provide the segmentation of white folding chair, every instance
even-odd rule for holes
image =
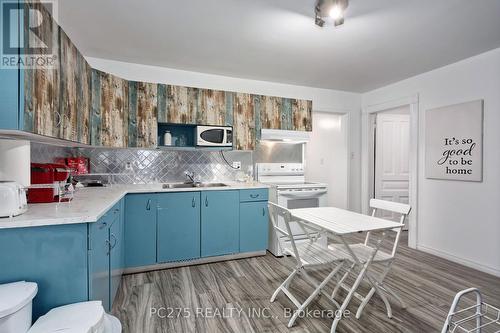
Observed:
[[[347,258],[341,254],[340,255],[317,242],[318,238],[322,235],[323,231],[302,221],[294,220],[308,237],[308,240],[303,242],[296,242],[292,236],[290,224],[292,221],[292,216],[289,210],[273,203],[269,202],[269,214],[275,231],[278,237],[280,248],[284,254],[292,256],[296,262],[296,266],[292,272],[276,290],[271,297],[270,302],[274,301],[281,290],[294,304],[298,309],[294,314],[288,323],[288,327],[292,327],[296,319],[315,297],[321,293],[323,295],[338,308],[341,306],[327,293],[323,290],[326,285],[339,271]],[[313,293],[301,304],[288,288],[293,279],[298,274],[302,275],[306,281],[310,283],[315,289]],[[332,268],[332,270],[324,280],[320,283],[309,275],[306,269],[323,269],[325,268]],[[278,216],[282,217],[284,222],[281,227],[278,223]]]
[[[394,228],[395,235],[394,242],[392,246],[392,250],[389,254],[378,248],[380,244],[377,245],[377,250],[375,255],[372,259],[372,265],[379,265],[383,266],[382,273],[375,279],[371,279],[375,284],[378,289],[395,298],[400,303],[402,308],[407,308],[402,299],[391,289],[383,283],[386,276],[389,272],[394,261],[402,228]],[[372,208],[372,216],[375,216],[379,210],[395,213],[400,215],[400,223],[403,225],[411,209],[410,205],[377,199],[370,199],[370,208]],[[367,233],[364,243],[350,245],[350,247],[358,258],[362,261],[366,262],[374,252],[374,247],[370,245],[370,233]],[[354,295],[362,301],[358,308],[356,316],[359,319],[366,305],[377,290],[375,287],[372,287],[366,296],[362,296],[357,293]],[[349,288],[345,286],[344,281],[354,268],[355,264],[352,264],[347,271],[339,281],[332,294],[333,298],[341,287],[349,291]],[[328,247],[333,250],[340,250],[341,244],[333,244]],[[392,312],[383,296],[383,299],[388,311],[388,317],[392,318]]]

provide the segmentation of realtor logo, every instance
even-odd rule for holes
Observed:
[[[55,7],[53,1],[28,1],[0,0],[1,5],[0,9],[1,11],[0,16],[2,20],[0,37],[2,45],[0,67],[2,69],[53,68],[57,60],[57,56],[53,49],[53,35],[58,33],[52,29],[57,29],[57,25],[53,23],[53,15]]]

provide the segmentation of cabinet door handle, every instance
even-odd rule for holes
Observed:
[[[205,200],[205,206],[208,207],[208,197],[206,197]]]
[[[62,119],[62,118],[59,112],[57,111],[55,111],[55,113],[57,117],[56,125],[54,126],[58,127],[60,126]]]
[[[147,209],[149,211],[151,208],[151,199],[148,199],[146,207],[146,211]]]
[[[192,200],[192,206],[193,208],[197,206],[196,205],[195,197],[193,197]]]
[[[250,194],[250,197],[254,199],[259,197],[259,194]]]
[[[117,243],[117,239],[114,234],[111,233],[110,236],[111,239],[112,237],[113,241],[112,246],[110,243],[111,247],[110,245],[110,250],[111,250],[115,247]]]
[[[265,208],[262,208],[262,216],[265,216]]]

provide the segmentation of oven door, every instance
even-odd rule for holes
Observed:
[[[322,207],[327,205],[327,189],[322,189],[320,190],[317,189],[313,190],[305,190],[301,191],[287,190],[278,190],[277,194],[278,198],[278,204],[289,209]],[[297,223],[292,222],[290,225],[292,233],[296,239],[305,238],[307,237],[304,232]],[[283,219],[278,219],[278,223],[280,227],[285,228]]]

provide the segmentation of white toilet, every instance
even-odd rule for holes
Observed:
[[[63,333],[121,333],[121,324],[117,318],[105,312],[100,301],[95,301],[76,303],[63,306],[52,309],[48,313],[40,317],[31,327],[32,313],[32,301],[37,292],[37,283],[21,281],[12,283],[0,285],[0,333],[50,333],[54,332]]]

